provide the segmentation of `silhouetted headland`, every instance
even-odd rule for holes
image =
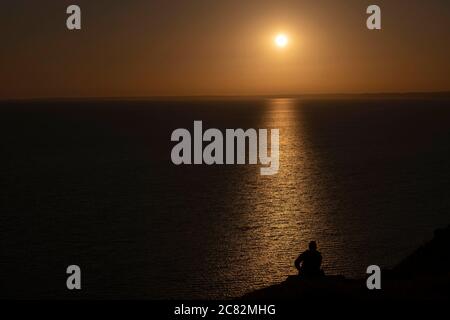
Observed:
[[[366,286],[366,278],[358,279],[351,279],[338,275],[329,275],[313,278],[290,274],[284,282],[264,288],[246,294],[241,298],[252,300],[256,299],[277,300],[296,300],[333,299],[342,300],[346,299],[357,300],[380,299],[394,300],[399,299],[428,300],[437,299],[446,300],[450,298],[450,225],[445,228],[436,230],[432,240],[423,245],[391,269],[382,270],[382,290],[368,290]]]

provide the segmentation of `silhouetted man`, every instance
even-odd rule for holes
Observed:
[[[301,276],[306,277],[317,277],[325,275],[321,269],[322,257],[321,253],[317,249],[317,245],[315,241],[311,241],[309,244],[309,249],[300,254],[295,261],[295,266]]]

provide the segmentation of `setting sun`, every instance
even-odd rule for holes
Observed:
[[[279,34],[275,37],[274,42],[277,47],[282,48],[286,47],[289,41],[288,37],[284,34]]]

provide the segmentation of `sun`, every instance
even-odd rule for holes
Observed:
[[[288,37],[284,34],[280,33],[279,35],[278,33],[274,39],[274,42],[277,47],[282,48],[286,47],[288,45],[289,41]]]

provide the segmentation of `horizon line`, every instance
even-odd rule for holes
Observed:
[[[117,101],[126,100],[151,100],[190,99],[212,99],[227,98],[231,99],[236,98],[255,98],[278,99],[290,99],[312,97],[331,97],[366,96],[404,96],[423,95],[428,96],[432,95],[437,96],[441,96],[450,95],[450,90],[445,90],[443,91],[425,91],[383,92],[371,92],[349,93],[310,93],[294,94],[290,93],[282,94],[259,94],[237,95],[199,95],[171,95],[129,96],[53,96],[31,97],[24,97],[0,98],[0,102],[29,101],[42,101],[93,100],[100,100],[104,101],[113,100]]]

